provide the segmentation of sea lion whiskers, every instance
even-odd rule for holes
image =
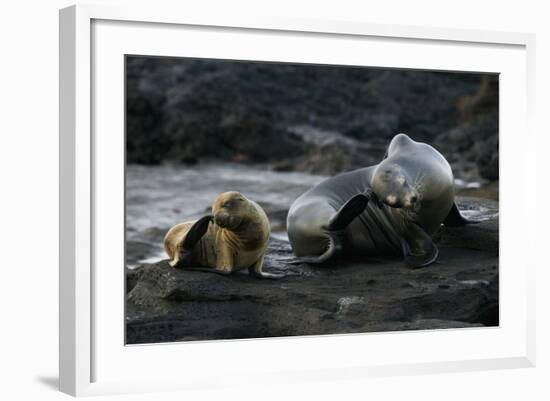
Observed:
[[[426,187],[425,183],[426,173],[421,171],[419,171],[416,175],[411,185],[412,190],[415,192],[416,200],[412,208],[416,211],[418,211],[420,207],[423,197],[424,192],[425,194],[425,187]]]
[[[398,227],[397,227],[402,233],[405,229],[406,231],[407,221],[412,217],[413,217],[407,209],[403,208],[395,211],[392,215]]]
[[[413,188],[418,191],[424,188],[425,184],[426,173],[422,171],[419,171],[416,175],[412,185]]]

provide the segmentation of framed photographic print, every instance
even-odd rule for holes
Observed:
[[[366,23],[241,17],[233,18],[143,9],[115,9],[102,6],[73,6],[60,12],[60,180],[61,184],[60,341],[60,388],[73,395],[203,388],[233,385],[242,374],[257,382],[327,379],[533,366],[534,360],[534,298],[530,239],[520,232],[532,232],[534,208],[527,207],[532,165],[533,35],[376,25]]]

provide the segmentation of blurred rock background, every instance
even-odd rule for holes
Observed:
[[[127,163],[151,165],[170,163],[195,164],[209,162],[235,162],[243,164],[267,164],[275,171],[292,171],[328,175],[376,163],[380,160],[389,141],[395,133],[404,132],[414,139],[432,144],[450,161],[456,177],[468,181],[494,182],[498,180],[498,75],[492,74],[399,70],[351,67],[128,56],[126,61],[127,87]]]

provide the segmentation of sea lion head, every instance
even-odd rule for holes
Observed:
[[[212,214],[214,217],[214,223],[223,228],[233,231],[237,230],[246,219],[249,212],[249,202],[243,195],[235,191],[231,191],[220,194],[214,201],[212,207]]]
[[[374,192],[382,202],[393,208],[403,208],[414,209],[418,204],[420,200],[420,195],[418,189],[414,186],[405,170],[399,165],[386,160],[379,164],[374,173],[371,184]]]

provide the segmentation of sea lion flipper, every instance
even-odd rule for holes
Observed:
[[[331,258],[335,253],[334,249],[329,247],[322,255],[316,256],[311,256],[299,257],[294,261],[289,262],[292,264],[300,264],[304,263],[309,264],[321,264],[325,262]]]
[[[339,231],[328,231],[327,233],[329,241],[327,248],[321,255],[315,256],[304,256],[296,258],[296,260],[289,262],[292,264],[308,263],[313,264],[321,264],[327,261],[337,254],[342,251],[345,238],[345,233],[343,229]]]
[[[456,204],[457,203],[453,203],[452,207],[444,221],[443,224],[448,227],[454,227],[463,226],[468,224],[477,223],[467,219],[463,217],[458,208]]]
[[[368,195],[360,193],[354,196],[347,201],[330,219],[328,225],[328,230],[333,231],[337,231],[345,229],[355,218],[364,211],[368,203],[369,199]]]
[[[180,245],[178,265],[180,267],[188,267],[193,265],[192,251],[197,242],[204,236],[208,228],[208,226],[213,217],[211,215],[207,215],[198,220],[194,223],[186,234],[184,239]]]
[[[290,275],[294,275],[296,274],[274,273],[263,272],[263,262],[264,258],[263,255],[260,259],[255,262],[252,266],[248,267],[248,272],[250,276],[260,279],[271,279],[276,280],[281,279]]]
[[[438,256],[438,249],[428,234],[419,226],[413,223],[407,225],[407,237],[401,240],[404,261],[410,268],[417,268],[426,266],[434,262]]]
[[[262,271],[258,271],[254,266],[248,268],[249,275],[256,278],[261,279],[269,279],[276,280],[291,276],[300,275],[296,273],[270,273]]]
[[[209,224],[213,217],[214,216],[208,215],[201,218],[194,223],[186,234],[185,238],[181,244],[181,248],[192,249],[197,242],[203,237],[207,230]]]

